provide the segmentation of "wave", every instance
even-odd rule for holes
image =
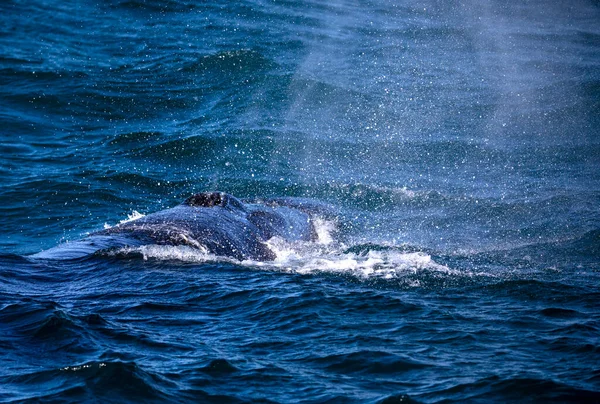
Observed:
[[[3,324],[7,327],[15,341],[28,341],[32,342],[43,340],[50,340],[54,343],[60,340],[66,341],[85,340],[87,330],[89,325],[96,325],[104,323],[102,317],[96,314],[80,316],[71,314],[59,304],[51,301],[34,301],[26,298],[23,302],[8,304],[0,309],[0,318]]]
[[[568,234],[546,235],[535,240],[505,241],[499,244],[484,248],[479,251],[468,251],[458,252],[449,257],[450,261],[461,262],[469,266],[479,265],[494,268],[507,269],[511,268],[522,272],[531,271],[552,272],[561,273],[566,271],[571,272],[586,268],[592,272],[600,269],[597,257],[600,253],[600,230],[592,230],[581,234],[570,235]]]
[[[362,350],[344,354],[339,354],[329,355],[317,358],[303,359],[303,362],[307,361],[325,369],[330,372],[345,374],[382,375],[397,375],[403,373],[426,368],[433,366],[429,364],[418,361],[403,355],[399,355],[388,352],[380,351]]]
[[[139,11],[163,13],[191,12],[199,6],[193,2],[177,0],[112,0],[106,3],[112,8],[119,8],[128,9],[132,11]]]
[[[592,402],[600,400],[600,392],[594,391],[547,379],[527,378],[502,378],[498,376],[493,376],[469,383],[459,384],[442,391],[415,397],[424,398],[430,396],[438,400],[443,399],[448,400],[492,402],[506,401],[531,402],[554,402],[569,403]]]
[[[7,60],[0,58],[0,66],[8,64],[12,67],[0,68],[0,76],[12,77],[13,83],[12,91],[15,91],[15,87],[18,89],[21,85],[25,85],[31,82],[31,80],[35,80],[38,85],[49,84],[58,85],[60,89],[64,85],[71,85],[73,81],[77,82],[77,80],[90,78],[89,72],[69,69],[55,70],[57,69],[50,69],[46,66],[42,65],[42,61],[33,61],[25,60],[20,64],[13,66],[14,60],[7,63]]]
[[[206,55],[193,61],[189,61],[180,68],[185,72],[194,73],[203,73],[212,72],[220,77],[233,75],[243,75],[246,79],[251,78],[257,73],[264,73],[271,69],[276,67],[275,62],[256,49],[239,49],[231,51],[222,51]]]
[[[400,394],[394,394],[387,397],[379,401],[378,400],[378,404],[396,404],[400,403],[407,404],[420,404],[421,402],[414,399],[410,396],[406,394],[398,393]]]
[[[172,388],[173,384],[156,374],[142,369],[134,362],[108,361],[93,361],[77,365],[70,365],[55,369],[22,374],[15,374],[5,377],[5,383],[12,388],[12,392],[2,397],[11,400],[31,400],[73,402],[104,400],[111,401],[115,400],[137,402],[141,401],[152,402],[163,402],[171,397],[165,391],[167,387]],[[36,388],[29,391],[29,385]]]

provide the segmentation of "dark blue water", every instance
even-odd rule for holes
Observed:
[[[187,0],[5,0],[0,5],[0,400],[58,402],[431,402],[600,402],[600,7],[596,1],[467,2],[323,1],[274,1],[206,2]],[[189,248],[148,245],[64,261],[34,259],[29,255],[133,217],[174,206],[194,192],[221,190],[242,198],[280,196],[311,198],[337,207],[337,217],[319,222],[320,241],[309,245],[272,242],[279,256],[273,263],[237,262]]]

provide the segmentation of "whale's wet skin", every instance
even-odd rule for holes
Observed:
[[[310,213],[316,214],[315,204],[292,198],[265,199],[252,203],[244,203],[232,195],[216,192],[208,192],[193,195],[177,206],[117,225],[105,230],[94,232],[84,239],[66,243],[34,255],[35,258],[67,259],[78,258],[101,251],[108,251],[117,248],[134,247],[152,244],[177,246],[182,245],[189,246],[210,254],[242,260],[270,261],[276,258],[275,253],[266,245],[267,241],[276,238],[287,242],[302,241],[315,241],[319,238]]]

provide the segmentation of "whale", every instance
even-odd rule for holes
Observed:
[[[273,238],[277,237],[287,242],[307,242],[316,241],[318,237],[315,227],[315,217],[320,214],[330,214],[331,208],[303,198],[276,198],[241,200],[227,193],[221,192],[203,192],[192,195],[176,206],[140,217],[134,220],[124,222],[109,228],[93,232],[81,239],[64,243],[33,255],[34,258],[51,259],[74,259],[84,257],[104,251],[149,245],[187,246],[215,256],[232,258],[236,260],[273,261],[277,255],[266,243]]]

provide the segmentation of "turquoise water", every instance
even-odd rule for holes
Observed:
[[[2,401],[118,401],[425,402],[452,401],[597,402],[600,398],[599,335],[600,212],[600,8],[593,2],[505,4],[501,2],[387,2],[245,1],[233,3],[181,1],[9,1],[0,5],[0,393]],[[336,215],[318,221],[319,242],[289,244],[270,241],[278,256],[274,262],[239,262],[188,248],[149,245],[65,261],[39,260],[30,255],[126,220],[175,206],[195,192],[224,191],[241,198],[302,197],[335,207]]]

